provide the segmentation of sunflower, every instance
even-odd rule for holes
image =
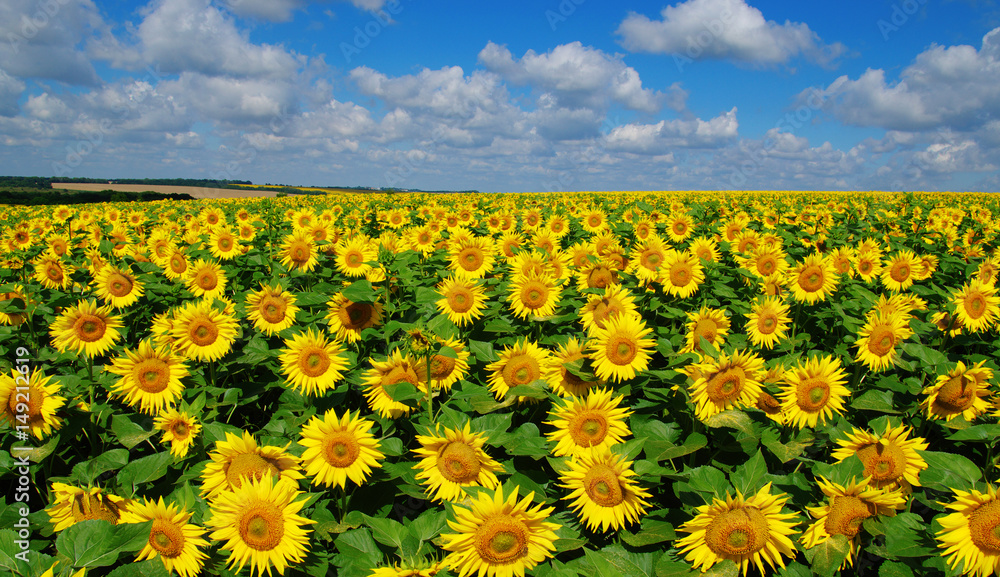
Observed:
[[[775,250],[764,247],[760,247],[753,251],[750,257],[743,260],[742,266],[750,271],[757,277],[763,279],[775,274],[784,276],[789,266],[781,250]]]
[[[15,369],[11,369],[10,374],[4,374],[0,379],[0,417],[18,431],[28,427],[36,439],[41,439],[62,426],[62,419],[55,414],[66,403],[66,399],[58,394],[60,390],[59,384],[50,381],[50,377],[45,377],[37,367],[29,377]]]
[[[211,460],[205,467],[202,473],[201,495],[211,500],[246,485],[245,480],[260,481],[264,476],[278,475],[282,480],[295,481],[304,477],[299,470],[299,458],[285,451],[290,443],[284,447],[272,446],[260,446],[250,433],[243,431],[241,437],[226,431],[226,439],[215,442],[215,448],[209,455]]]
[[[693,234],[694,224],[694,220],[690,215],[682,213],[675,213],[668,217],[666,222],[667,228],[667,232],[672,242],[677,243],[683,242]]]
[[[582,217],[581,224],[585,231],[594,234],[606,230],[608,227],[608,222],[607,215],[602,211],[598,209],[591,209]]]
[[[468,361],[470,353],[462,342],[452,338],[448,338],[441,342],[437,352],[430,357],[430,380],[433,388],[440,388],[446,391],[450,389],[454,383],[465,377],[469,369]],[[422,356],[415,362],[415,370],[419,379],[426,383],[428,378],[428,369],[426,357]],[[442,354],[449,350],[449,354]]]
[[[996,289],[991,286],[975,281],[965,285],[959,290],[953,292],[952,298],[956,311],[955,315],[961,321],[962,325],[972,332],[988,331],[995,325],[1000,317],[1000,298],[996,294]]]
[[[123,327],[120,318],[111,314],[111,306],[98,307],[94,300],[80,301],[74,306],[65,308],[51,326],[50,335],[54,346],[61,352],[72,350],[92,358],[104,354],[122,337],[118,330]]]
[[[561,526],[545,520],[554,512],[554,507],[532,506],[533,492],[518,502],[518,486],[505,498],[502,486],[494,493],[482,492],[466,507],[456,505],[453,509],[456,521],[448,520],[449,529],[457,532],[440,535],[444,542],[443,548],[451,553],[444,559],[451,569],[457,570],[459,577],[468,577],[475,574],[479,577],[523,577],[524,573],[554,555],[556,532]]]
[[[76,271],[71,265],[63,262],[59,257],[52,255],[42,255],[34,262],[35,268],[34,278],[46,288],[53,289],[67,289],[72,283],[71,275]]]
[[[638,315],[638,308],[629,292],[620,285],[614,284],[604,288],[604,295],[589,295],[587,303],[580,309],[579,314],[582,323],[589,334],[605,328],[608,321],[619,316]]]
[[[218,263],[203,259],[199,259],[189,267],[186,277],[187,289],[197,297],[208,300],[214,299],[223,296],[227,283],[226,273]]]
[[[619,530],[632,523],[636,523],[649,505],[650,494],[631,478],[636,475],[631,468],[632,462],[605,449],[574,456],[566,462],[567,469],[560,474],[560,486],[572,492],[563,499],[572,500],[571,506],[591,531]]]
[[[626,408],[619,408],[623,396],[612,397],[612,393],[604,388],[591,391],[586,397],[578,397],[562,401],[549,414],[550,419],[547,423],[556,429],[547,435],[548,440],[557,444],[552,450],[552,454],[558,457],[567,456],[580,456],[601,453],[622,442],[623,438],[632,434],[624,420],[633,413]]]
[[[724,311],[720,309],[711,309],[703,306],[697,313],[687,313],[688,319],[686,326],[687,333],[685,339],[687,344],[681,349],[681,353],[690,352],[695,352],[700,355],[705,354],[701,347],[701,339],[703,338],[716,348],[721,348],[729,331],[731,324]]]
[[[385,361],[377,361],[370,359],[372,368],[366,371],[363,376],[366,389],[364,393],[371,410],[378,412],[381,417],[394,419],[407,415],[412,411],[412,407],[394,400],[386,390],[386,386],[397,385],[405,381],[420,389],[426,391],[425,385],[421,381],[415,370],[416,364],[409,356],[404,356],[398,349],[394,349],[390,357]]]
[[[815,253],[806,257],[803,262],[797,264],[789,273],[787,283],[792,290],[793,297],[798,301],[804,301],[810,304],[826,300],[827,297],[835,291],[838,283],[838,274],[828,259],[819,254]]]
[[[225,260],[231,260],[242,253],[239,241],[239,237],[226,227],[217,227],[209,234],[209,250],[214,257]]]
[[[187,367],[181,358],[171,352],[169,347],[154,347],[148,339],[140,342],[138,347],[134,352],[126,348],[123,356],[114,359],[112,366],[105,369],[121,377],[111,388],[113,394],[124,398],[127,405],[138,408],[141,413],[153,415],[173,406],[180,398],[185,388],[180,380],[188,375]]]
[[[714,498],[712,503],[697,508],[698,515],[677,529],[690,534],[674,542],[681,554],[686,553],[685,559],[704,572],[720,561],[729,560],[734,561],[746,577],[751,561],[764,575],[764,561],[773,569],[776,565],[785,568],[784,556],[794,558],[797,553],[794,545],[788,536],[794,533],[797,522],[791,522],[797,515],[793,513],[783,513],[782,508],[789,498],[786,494],[771,495],[771,483],[767,483],[753,496],[746,498],[739,491],[734,498],[727,493],[725,500]]]
[[[380,450],[380,443],[370,432],[374,422],[360,417],[357,411],[352,418],[350,411],[345,411],[343,417],[338,418],[335,411],[331,408],[322,417],[314,415],[301,431],[302,439],[297,442],[306,448],[302,456],[307,474],[311,477],[313,486],[323,485],[327,487],[338,486],[344,490],[348,478],[356,485],[362,485],[371,473],[373,468],[381,468],[380,462],[384,457]]]
[[[954,489],[955,501],[946,505],[952,512],[938,520],[942,528],[935,536],[939,548],[944,549],[942,556],[946,557],[950,567],[954,570],[961,566],[962,575],[974,574],[978,577],[1000,574],[1000,499],[997,488],[988,483],[985,493],[975,489],[968,491]]]
[[[342,380],[348,365],[344,350],[338,341],[328,341],[323,334],[310,328],[304,333],[300,333],[284,341],[286,347],[282,352],[280,357],[282,373],[286,376],[286,383],[301,394],[309,396],[319,396],[332,388],[336,382]]]
[[[880,252],[864,251],[859,249],[854,262],[854,266],[858,276],[866,283],[871,283],[882,274],[883,267]]]
[[[927,468],[927,464],[917,451],[927,450],[928,444],[921,438],[908,439],[912,429],[904,426],[893,427],[887,422],[884,434],[878,435],[855,428],[843,439],[837,441],[839,447],[833,451],[832,456],[838,462],[856,454],[864,465],[864,475],[872,477],[872,485],[878,488],[889,488],[902,487],[907,490],[913,485],[920,486],[919,477],[920,471]]]
[[[759,297],[752,305],[745,329],[750,340],[755,346],[770,349],[787,336],[788,327],[792,322],[788,315],[789,307],[778,297]]]
[[[233,317],[214,308],[209,301],[189,303],[176,312],[171,334],[175,341],[176,350],[188,358],[201,361],[214,361],[220,359],[230,351],[237,334],[237,322]]]
[[[297,270],[301,272],[308,272],[313,270],[318,263],[318,251],[311,233],[307,230],[297,230],[283,238],[279,254],[281,264],[289,270]]]
[[[820,507],[808,507],[809,511],[816,520],[801,536],[800,541],[806,549],[811,548],[824,542],[834,535],[843,535],[849,539],[850,548],[848,554],[841,567],[853,566],[853,559],[860,545],[860,534],[862,521],[877,515],[892,516],[906,504],[906,498],[900,490],[886,490],[869,487],[870,477],[858,482],[855,478],[846,486],[831,482],[820,476],[816,482],[828,499],[828,504]]]
[[[715,241],[706,237],[700,237],[693,239],[688,249],[689,252],[701,260],[709,262],[719,262],[721,258],[721,254]]]
[[[668,250],[666,254],[661,270],[660,280],[668,293],[679,298],[688,298],[699,290],[700,285],[705,281],[705,277],[700,259],[685,251]]]
[[[928,420],[944,418],[949,421],[960,415],[970,422],[990,409],[990,404],[986,398],[990,393],[988,380],[993,379],[993,371],[984,365],[985,361],[981,361],[969,368],[960,360],[955,367],[946,374],[938,376],[936,382],[922,391],[926,397],[920,406],[926,410]]]
[[[785,415],[788,423],[799,428],[812,427],[824,424],[834,413],[842,414],[844,409],[844,399],[850,395],[850,391],[844,386],[847,376],[841,367],[840,360],[828,355],[823,357],[813,356],[793,369],[783,373],[786,384],[782,391],[782,411]]]
[[[420,470],[415,477],[425,485],[425,491],[431,496],[433,501],[459,502],[466,498],[464,488],[476,486],[494,490],[498,487],[499,483],[496,473],[503,471],[503,467],[486,453],[483,448],[486,439],[482,434],[470,432],[470,424],[467,420],[463,428],[436,430],[430,435],[419,435],[415,437],[421,446],[413,452],[422,459],[415,467]]]
[[[125,308],[136,302],[143,293],[143,286],[130,272],[111,266],[104,266],[96,277],[95,293],[107,303],[116,308]]]
[[[187,256],[181,248],[172,247],[162,266],[164,274],[168,278],[172,280],[184,279],[188,274],[190,266]]]
[[[91,520],[104,520],[114,525],[118,524],[123,514],[132,502],[127,499],[105,492],[99,487],[84,489],[57,482],[52,484],[52,505],[46,509],[54,532],[59,532],[79,522]]]
[[[611,263],[599,260],[587,261],[577,268],[575,275],[577,288],[581,291],[594,288],[601,289],[606,289],[620,283],[618,273],[618,269]]]
[[[613,317],[607,320],[604,327],[593,331],[587,348],[591,350],[589,357],[593,362],[595,374],[602,379],[619,382],[633,378],[638,371],[647,370],[650,358],[650,353],[655,345],[655,340],[647,337],[652,331],[638,314],[627,314]]]
[[[892,291],[904,291],[913,284],[915,277],[922,268],[921,262],[912,251],[906,250],[901,250],[888,259],[880,276],[883,286]]]
[[[15,284],[13,285],[7,285],[7,292],[0,293],[0,324],[16,326],[21,324],[27,319],[27,305],[29,301],[22,285]]]
[[[503,400],[511,388],[523,385],[528,385],[544,377],[543,368],[548,364],[550,356],[549,352],[532,342],[523,339],[516,342],[513,347],[505,346],[498,360],[487,366],[486,370],[490,372],[488,379],[490,391],[495,395],[498,400]]]
[[[544,368],[542,376],[558,394],[564,397],[571,396],[582,396],[593,387],[602,385],[606,382],[590,373],[584,373],[589,378],[583,378],[577,374],[582,371],[573,372],[568,369],[567,365],[578,361],[582,364],[586,358],[584,344],[572,336],[565,345],[561,345],[556,352],[552,354]]]
[[[270,336],[292,326],[295,321],[295,316],[299,309],[295,304],[296,298],[293,293],[285,291],[280,285],[270,286],[261,283],[261,290],[247,294],[245,305],[248,312],[247,317],[253,322],[256,329]]]
[[[663,240],[655,236],[650,237],[637,243],[633,248],[630,254],[630,259],[627,271],[635,274],[641,282],[649,283],[659,279],[663,276],[662,268],[667,257],[667,247]]]
[[[542,274],[516,275],[511,282],[508,289],[509,293],[508,300],[512,311],[517,318],[526,319],[530,316],[535,317],[545,317],[553,314],[559,299],[560,291],[555,281],[550,275],[543,273]]]
[[[170,453],[177,458],[182,458],[186,456],[195,438],[201,431],[201,426],[195,417],[183,411],[179,411],[173,408],[169,408],[162,411],[154,420],[154,428],[163,432],[160,442],[164,444],[170,443]]]
[[[221,549],[231,552],[227,565],[237,573],[249,562],[252,573],[269,575],[272,564],[282,575],[290,563],[300,563],[308,550],[308,533],[312,531],[303,527],[315,522],[298,514],[306,503],[306,499],[296,500],[302,493],[295,484],[267,474],[262,478],[254,478],[231,491],[222,493],[211,505],[211,517],[208,523],[215,529],[211,535],[211,539],[224,542]]]
[[[493,269],[494,264],[493,239],[486,237],[471,237],[452,244],[449,253],[449,268],[456,277],[468,279],[482,278]]]
[[[362,330],[382,325],[383,308],[382,304],[377,302],[367,303],[356,303],[350,300],[341,293],[337,293],[328,304],[328,312],[326,316],[331,331],[335,333],[337,339],[351,343],[356,342],[362,339]]]
[[[717,359],[707,358],[701,363],[694,365],[689,373],[694,376],[690,389],[692,400],[695,404],[697,417],[703,421],[725,410],[754,406],[762,392],[761,383],[763,360],[750,352],[736,352],[731,355],[720,353]]]
[[[900,314],[886,315],[876,313],[869,316],[865,325],[861,328],[855,346],[858,350],[857,360],[873,371],[882,371],[894,365],[898,356],[897,345],[914,334],[908,326],[906,317]]]
[[[193,513],[183,511],[174,503],[166,505],[161,497],[155,502],[145,498],[140,502],[135,500],[122,515],[121,523],[142,523],[148,521],[153,521],[147,542],[136,558],[137,562],[159,557],[168,572],[176,572],[182,577],[194,577],[200,573],[207,556],[201,549],[210,546],[202,537],[207,530],[188,522]]]

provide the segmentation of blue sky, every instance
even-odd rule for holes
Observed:
[[[833,3],[721,0],[610,3],[593,0],[478,2],[394,0],[155,0],[148,2],[69,0],[9,0],[0,5],[0,173],[43,176],[224,178],[299,185],[332,185],[497,191],[704,189],[1000,190],[1000,5],[979,0],[907,0]]]

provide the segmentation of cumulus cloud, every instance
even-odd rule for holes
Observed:
[[[18,114],[20,109],[18,103],[21,95],[25,89],[25,85],[22,81],[7,74],[4,70],[0,69],[0,116],[13,116]]]
[[[522,58],[516,60],[506,47],[490,42],[479,54],[479,62],[489,70],[501,76],[507,81],[517,85],[530,85],[555,96],[561,106],[568,108],[605,108],[611,100],[630,109],[650,113],[660,111],[662,95],[643,87],[637,71],[624,64],[621,57],[609,55],[598,49],[584,45],[578,41],[558,46],[543,55],[531,50],[527,51]]]
[[[303,8],[308,2],[304,0],[220,0],[220,3],[237,16],[253,18],[275,22],[286,22],[292,19],[295,11]],[[380,11],[386,4],[388,0],[349,0],[351,4],[360,9],[372,12]],[[400,0],[389,0],[395,2]]]
[[[726,144],[738,136],[737,108],[733,109],[710,120],[690,119],[663,120],[654,124],[627,124],[613,128],[605,138],[606,148],[612,151],[619,151],[650,155],[664,154],[675,148],[713,148]]]
[[[729,59],[756,65],[769,65],[784,64],[799,56],[824,65],[830,63],[845,52],[846,48],[841,43],[825,44],[806,24],[787,21],[782,24],[765,19],[760,10],[750,6],[743,0],[690,0],[663,8],[660,20],[654,20],[638,13],[630,13],[617,29],[621,44],[630,51],[677,55],[692,60],[715,59]]]
[[[102,33],[108,29],[92,0],[81,0],[69,3],[57,2],[42,3],[30,0],[5,0],[0,6],[0,67],[10,75],[22,78],[50,79],[73,85],[97,86],[100,81],[93,65],[87,55],[83,45],[97,34]]]

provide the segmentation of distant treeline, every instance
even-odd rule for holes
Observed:
[[[252,184],[252,181],[238,180],[220,180],[175,178],[127,179],[115,179],[56,177],[42,177],[0,176],[0,188],[51,188],[52,182],[79,183],[119,184],[148,185],[163,185],[214,188],[224,188],[238,184]]]
[[[42,205],[83,204],[109,202],[145,202],[161,200],[195,200],[189,194],[163,194],[150,191],[138,192],[128,192],[108,190],[98,191],[83,191],[33,190],[10,190],[0,189],[0,205]]]

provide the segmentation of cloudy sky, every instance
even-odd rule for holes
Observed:
[[[601,1],[593,0],[418,1],[414,0],[153,0],[147,3],[118,0],[4,0],[0,5],[0,175],[224,178],[299,185],[332,185],[497,191],[704,189],[1000,190],[1000,6],[989,0],[850,0],[846,2],[792,2],[772,0]]]

